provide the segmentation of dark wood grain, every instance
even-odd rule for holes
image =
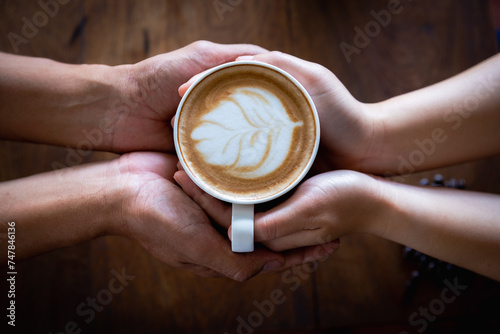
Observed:
[[[119,237],[105,237],[74,247],[50,252],[19,264],[17,304],[19,332],[63,332],[68,322],[73,321],[85,332],[106,333],[238,333],[254,332],[269,333],[360,333],[415,332],[420,327],[409,324],[409,316],[440,296],[442,287],[424,281],[410,303],[403,303],[405,282],[416,265],[402,258],[402,246],[368,235],[355,235],[343,238],[341,249],[329,260],[277,274],[260,276],[242,284],[225,279],[205,279],[160,263],[134,242]],[[353,44],[357,27],[363,29],[374,18],[372,12],[387,9],[388,0],[347,1],[253,0],[234,1],[231,9],[219,15],[212,1],[120,1],[74,0],[59,8],[59,12],[26,44],[20,45],[18,54],[45,57],[71,63],[102,63],[111,65],[136,62],[153,55],[174,50],[200,38],[222,43],[255,43],[271,50],[280,50],[323,65],[332,70],[358,99],[365,102],[375,102],[434,83],[462,71],[497,52],[488,1],[401,1],[402,10],[348,62],[339,46],[342,42]],[[453,332],[458,328],[475,330],[479,324],[498,328],[499,285],[478,275],[464,293],[430,324],[438,332]],[[64,163],[68,153],[65,149],[51,146],[0,141],[0,182],[50,170],[54,161]],[[405,177],[401,181],[413,184],[438,172],[447,177],[466,178],[468,189],[500,194],[500,156],[485,160]],[[21,30],[23,16],[31,18],[40,8],[35,1],[0,0],[0,51],[16,53],[6,35]],[[103,294],[114,274],[123,270],[132,278],[91,321],[77,312],[79,304]],[[95,152],[83,159],[82,163],[114,158],[113,154]],[[263,311],[257,305],[268,305],[274,293],[279,293],[283,302]],[[0,294],[5,295],[5,283],[3,279],[0,284]],[[241,322],[248,324],[245,332]]]

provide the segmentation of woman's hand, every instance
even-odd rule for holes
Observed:
[[[307,180],[298,187],[288,199],[269,210],[255,214],[255,239],[274,251],[302,252],[303,258],[313,259],[316,250],[326,243],[331,254],[338,246],[330,241],[354,233],[367,233],[411,247],[426,254],[471,270],[500,281],[500,261],[498,257],[500,250],[500,227],[498,223],[500,212],[500,196],[468,191],[430,187],[418,187],[395,183],[379,178],[352,171],[340,170],[317,175]],[[230,207],[205,193],[193,184],[184,172],[179,172],[174,175],[184,190],[211,216],[224,218],[218,222],[228,226],[230,219]]]
[[[282,270],[297,265],[322,259],[331,255],[338,249],[339,245],[338,237],[348,232],[344,225],[337,231],[325,225],[321,225],[322,229],[318,228],[319,224],[326,223],[326,221],[315,220],[289,221],[291,216],[306,208],[314,199],[306,194],[310,189],[308,185],[304,185],[296,191],[303,191],[297,201],[295,195],[281,205],[267,212],[255,212],[255,241],[260,242],[267,247],[277,251],[285,251],[286,263],[278,269]],[[231,205],[214,198],[196,186],[184,171],[175,172],[174,177],[185,193],[189,195],[209,216],[213,217],[218,224],[228,229],[228,235],[231,235],[230,227],[231,221]],[[294,233],[313,226],[317,233],[302,241],[297,239],[293,240],[286,236]],[[314,181],[308,181],[310,186],[314,187],[315,181],[322,183],[322,178],[318,176]],[[324,209],[323,204],[317,203],[316,209]],[[292,206],[302,202],[295,212]],[[279,210],[277,217],[271,214]],[[327,206],[327,200],[321,201]]]
[[[329,241],[334,240],[346,235],[371,231],[373,225],[382,225],[387,212],[382,205],[381,190],[377,179],[361,173],[345,170],[340,170],[321,174],[310,178],[301,184],[286,201],[267,211],[256,214],[255,231],[255,240],[263,243],[272,250],[281,251],[300,247],[317,245]]]
[[[341,170],[317,175],[305,181],[293,191],[292,195],[283,202],[267,211],[255,213],[255,241],[260,242],[274,251],[282,251],[330,243],[347,234],[369,231],[372,225],[383,221],[382,217],[385,213],[379,205],[381,201],[379,185],[377,180],[364,174],[345,170]],[[175,178],[187,194],[191,197],[212,217],[221,217],[217,221],[226,227],[230,225],[231,206],[220,201],[205,193],[191,181],[185,172],[176,172]]]
[[[354,98],[332,72],[318,64],[309,62],[284,53],[274,51],[253,56],[242,56],[236,60],[254,60],[277,66],[294,76],[305,88],[311,96],[319,114],[321,131],[320,149],[316,159],[315,168],[319,171],[327,171],[340,168],[355,169],[362,169],[363,162],[369,152],[377,124],[374,121],[373,113],[369,106],[359,102]],[[181,97],[198,76],[195,76],[180,87],[179,92]]]

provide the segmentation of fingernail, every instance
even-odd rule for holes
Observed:
[[[262,270],[264,272],[276,271],[276,270],[280,269],[283,265],[283,263],[277,260],[273,260],[265,264]]]
[[[179,172],[175,172],[173,176],[174,179],[177,184],[180,185],[179,180],[178,182],[178,177],[177,173]]]
[[[248,56],[241,56],[236,59],[241,61],[245,60],[254,60],[255,58],[255,56],[250,56],[246,55]]]

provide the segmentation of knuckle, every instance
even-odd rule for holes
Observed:
[[[329,70],[325,67],[319,64],[315,63],[310,63],[310,72],[317,77],[327,77],[331,75],[331,71]]]
[[[264,242],[263,245],[270,250],[275,252],[279,252],[284,251],[283,247],[281,247],[278,243],[271,241],[267,241],[269,242]]]
[[[199,50],[207,50],[213,46],[213,43],[209,41],[205,40],[198,40],[192,43],[191,44],[192,47]]]
[[[207,195],[204,191],[199,191],[193,196],[193,200],[202,208],[206,208],[209,203],[208,193]]]
[[[279,60],[285,57],[285,55],[284,53],[280,51],[275,50],[268,53],[269,58],[273,59],[274,60]]]

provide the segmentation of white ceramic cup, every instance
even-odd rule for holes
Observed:
[[[194,183],[207,193],[214,197],[227,202],[232,203],[232,217],[231,228],[232,252],[252,252],[254,249],[254,205],[275,199],[283,195],[295,187],[304,177],[308,172],[314,161],[318,150],[320,134],[319,120],[317,111],[311,97],[303,86],[293,77],[288,73],[279,68],[265,63],[253,61],[237,61],[223,64],[206,71],[191,85],[184,95],[178,107],[175,119],[174,128],[174,143],[179,160],[183,168]],[[259,200],[252,199],[244,200],[231,198],[218,193],[216,189],[202,182],[189,167],[183,159],[182,150],[179,143],[178,137],[179,115],[182,108],[191,91],[195,88],[198,83],[214,72],[224,68],[243,64],[249,64],[261,66],[278,72],[282,74],[298,88],[304,95],[314,115],[316,134],[314,149],[306,166],[295,180],[285,188],[271,196]]]

